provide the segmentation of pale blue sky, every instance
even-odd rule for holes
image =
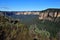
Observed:
[[[49,8],[60,8],[60,0],[0,0],[0,10],[4,11],[8,10],[9,11],[37,11]]]

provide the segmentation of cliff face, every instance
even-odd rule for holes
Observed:
[[[40,21],[42,19],[43,20],[47,20],[54,21],[56,21],[54,22],[59,21],[60,15],[60,9],[47,9],[45,10],[40,12],[39,17]]]
[[[60,17],[60,9],[53,9],[55,8],[51,9],[52,8],[40,11],[16,11],[18,12],[14,11],[13,13],[13,11],[11,12],[6,11],[8,12],[5,11],[1,11],[0,13],[2,16],[2,14],[6,15],[17,18],[17,15],[19,19],[19,16],[23,15],[28,16],[26,15],[38,15],[38,17],[40,20],[44,20],[57,21],[57,20],[60,21],[58,20]],[[33,17],[34,17],[35,16],[33,16]]]

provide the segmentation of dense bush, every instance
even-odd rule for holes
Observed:
[[[10,20],[9,19],[4,17],[4,16],[0,16],[0,40],[33,40],[35,38],[35,34],[38,37],[39,40],[49,40],[49,38],[57,38],[57,34],[60,31],[60,27],[59,26],[60,26],[60,23],[59,22],[57,23],[57,22],[50,22],[50,21],[45,21],[44,23],[41,21],[36,19],[37,21],[36,24],[35,23],[31,25],[28,25],[28,24],[26,25],[26,24],[22,24],[22,23],[20,23],[20,21],[16,23],[14,22],[14,20],[13,20],[13,23],[11,22],[11,19]],[[27,25],[28,25],[28,26]]]

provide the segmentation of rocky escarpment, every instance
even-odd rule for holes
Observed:
[[[41,11],[39,14],[39,19],[48,20],[52,21],[59,22],[60,14],[60,9],[48,9]]]
[[[60,19],[60,9],[56,9],[56,8],[49,8],[50,9],[42,10],[42,11],[0,11],[0,14],[4,14],[6,16],[6,15],[10,17],[16,18],[15,19],[18,18],[18,19],[22,19],[23,18],[23,19],[27,19],[31,17],[32,18],[33,17],[34,20],[37,17],[38,18],[41,20],[45,21],[45,20],[54,21],[54,22],[59,22]],[[25,17],[22,17],[22,15]],[[34,17],[34,14],[36,17]],[[31,16],[33,16],[31,17]],[[29,16],[28,15],[29,15]],[[27,17],[26,17],[27,16]]]

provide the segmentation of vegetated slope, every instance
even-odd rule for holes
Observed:
[[[29,31],[32,31],[28,29],[31,27],[29,25],[27,28],[27,25],[22,24],[18,22],[17,23],[13,23],[9,21],[6,21],[9,19],[5,20],[7,19],[3,16],[0,16],[1,19],[0,24],[0,40],[33,40],[34,39],[34,35],[37,35],[32,33],[33,34],[29,34]],[[44,38],[43,36],[42,40]],[[34,27],[33,25],[32,27]],[[3,19],[4,19],[4,20],[3,21]],[[34,32],[34,29],[33,30]]]

